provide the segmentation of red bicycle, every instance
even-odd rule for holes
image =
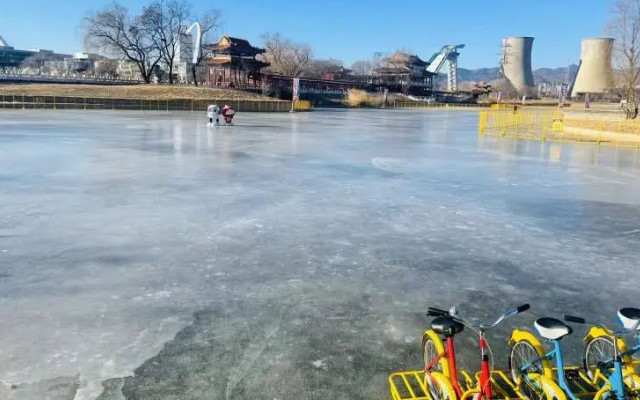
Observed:
[[[424,359],[425,384],[434,400],[493,400],[494,394],[494,389],[500,392],[500,398],[523,398],[513,383],[508,379],[507,375],[499,371],[492,371],[490,360],[491,350],[485,338],[486,331],[496,327],[506,319],[529,309],[530,305],[524,304],[501,315],[495,322],[475,324],[470,322],[458,314],[454,307],[449,311],[429,307],[427,315],[435,317],[431,323],[431,329],[426,331],[423,335],[422,344]],[[457,370],[454,337],[462,331],[466,325],[478,334],[481,357],[481,369],[474,379],[465,371]]]

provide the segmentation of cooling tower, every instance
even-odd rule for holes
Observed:
[[[575,96],[581,93],[602,93],[613,86],[613,77],[611,65],[612,59],[612,48],[614,39],[610,38],[591,38],[582,40],[582,49],[580,66],[575,79],[571,96]]]
[[[531,63],[531,58],[532,48],[534,37],[510,37],[503,39],[502,70],[505,78],[510,81],[519,94],[525,94],[533,88],[534,84],[534,80]]]

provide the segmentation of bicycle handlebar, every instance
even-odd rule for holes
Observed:
[[[516,315],[529,309],[530,309],[530,305],[527,303],[522,305],[521,305],[514,309],[508,311],[502,314],[495,322],[491,323],[484,323],[475,325],[476,328],[483,329],[487,329],[496,327],[506,319],[512,316]]]
[[[587,323],[585,319],[584,318],[568,315],[564,315],[564,320],[568,322],[570,322],[582,324],[586,324]]]
[[[431,307],[429,307],[427,312],[427,316],[433,316],[438,317],[445,316],[449,315],[449,312],[437,308]]]
[[[466,320],[455,312],[455,309],[451,309],[449,312],[437,308],[429,307],[427,313],[428,316],[434,316],[438,317],[447,316],[452,318],[463,324],[475,329],[485,330],[496,327],[506,319],[512,316],[516,315],[529,309],[531,305],[527,304],[523,304],[502,314],[495,322],[491,323],[485,323],[473,324]]]
[[[635,334],[637,329],[640,325],[640,321],[638,321],[632,329],[623,329],[616,331],[614,331],[603,324],[596,321],[590,321],[585,319],[585,318],[568,315],[564,314],[564,321],[582,324],[588,324],[600,327],[610,332],[614,335]]]

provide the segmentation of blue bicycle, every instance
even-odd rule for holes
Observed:
[[[632,356],[640,353],[640,309],[632,308],[621,308],[617,314],[617,321],[620,326],[620,330],[614,331],[596,321],[589,321],[579,317],[565,315],[564,320],[569,322],[592,325],[584,339],[585,343],[584,358],[584,368],[588,376],[593,382],[602,386],[603,396],[608,397],[612,396],[608,392],[612,392],[620,399],[621,394],[630,390],[636,392],[640,389],[640,378],[636,373]],[[634,336],[636,342],[635,346],[628,348],[622,337],[626,335]]]
[[[534,326],[537,333],[553,346],[548,352],[532,333],[520,330],[514,330],[510,342],[511,346],[510,367],[513,379],[530,398],[541,399],[545,394],[539,382],[540,377],[554,378],[570,400],[589,397],[595,400],[608,399],[625,400],[636,396],[635,389],[640,380],[635,374],[630,360],[631,354],[640,350],[627,350],[623,352],[618,351],[618,346],[612,346],[610,358],[604,350],[604,342],[599,341],[590,346],[592,340],[588,342],[585,351],[585,369],[575,368],[566,368],[564,363],[561,343],[562,339],[573,332],[572,328],[561,321],[553,318],[540,318],[535,321]],[[616,339],[622,334],[636,333],[640,324],[640,309],[622,309],[617,316],[624,329],[617,332],[611,332],[600,324],[594,324],[591,334],[593,339],[604,338],[603,333]],[[583,318],[565,316],[565,320],[570,322],[587,323]],[[555,359],[555,372],[550,362]]]

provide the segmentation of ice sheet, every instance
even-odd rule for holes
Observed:
[[[288,398],[386,398],[386,376],[391,370],[420,368],[420,336],[429,323],[424,313],[428,306],[457,307],[463,313],[483,320],[527,301],[532,310],[489,335],[497,367],[506,367],[507,337],[513,325],[531,326],[534,317],[569,312],[613,321],[616,308],[638,304],[640,233],[639,152],[591,145],[547,143],[477,136],[477,113],[361,110],[281,114],[238,114],[234,127],[207,127],[206,114],[181,113],[78,111],[4,111],[0,115],[0,377],[8,394],[53,379],[77,379],[79,399],[95,399],[107,387],[102,397],[135,399]],[[476,370],[477,351],[469,334],[459,340],[461,365]],[[566,342],[569,361],[580,362],[581,328]]]

